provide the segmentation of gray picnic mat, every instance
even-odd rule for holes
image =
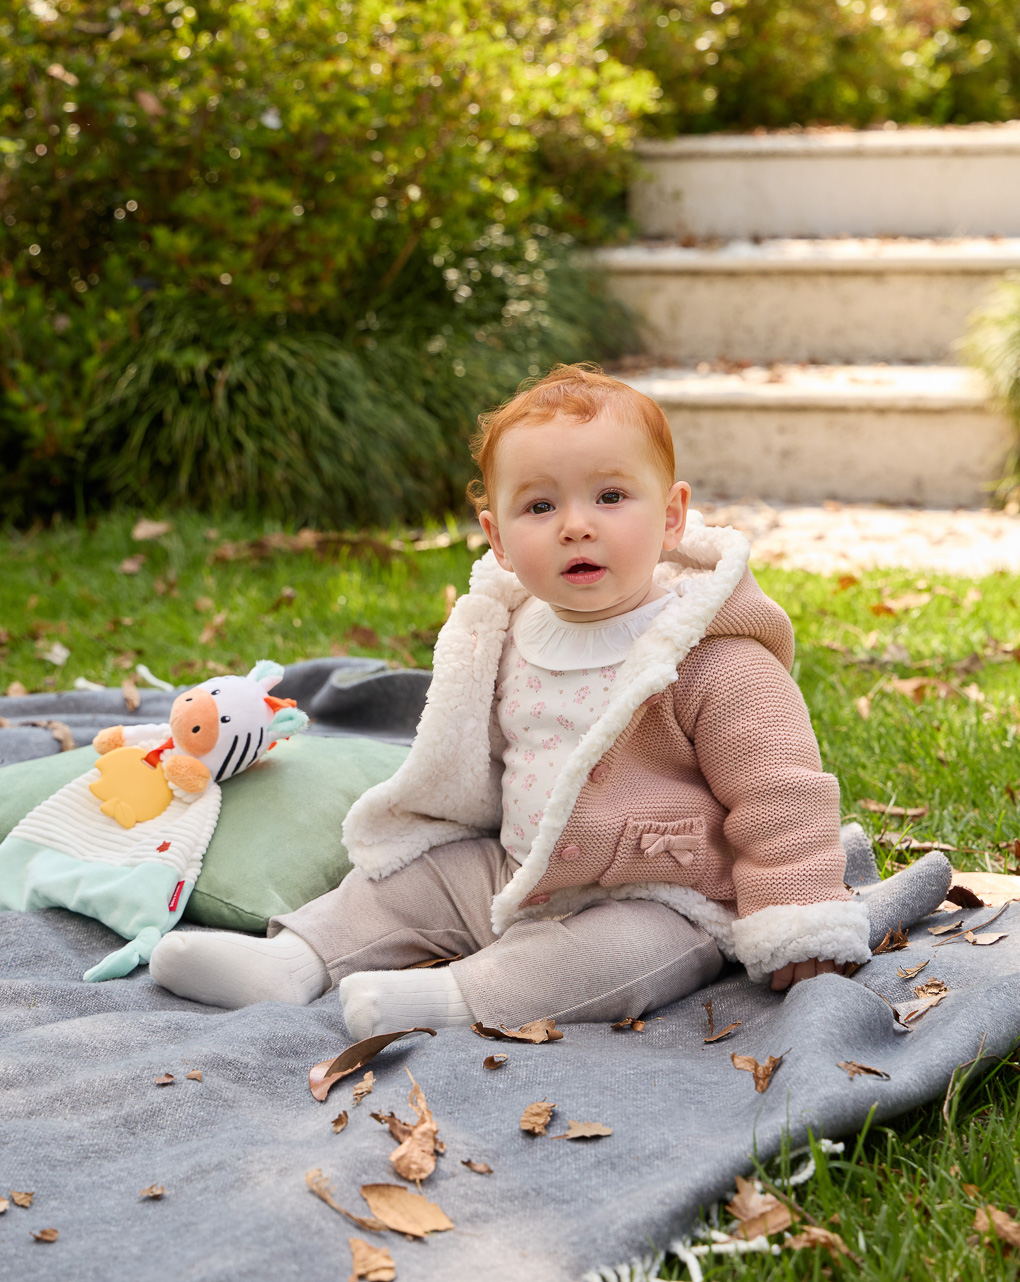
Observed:
[[[81,972],[115,946],[118,938],[99,923],[62,910],[0,914],[0,1190],[33,1191],[31,1208],[12,1206],[0,1219],[7,1273],[23,1282],[66,1275],[78,1282],[162,1282],[170,1273],[197,1282],[233,1280],[270,1267],[279,1281],[316,1282],[348,1272],[347,1237],[356,1235],[388,1246],[402,1282],[455,1282],[482,1276],[501,1282],[568,1282],[650,1256],[689,1229],[700,1211],[731,1189],[734,1175],[777,1153],[784,1139],[853,1134],[873,1107],[884,1120],[943,1094],[958,1064],[1007,1053],[1020,1036],[1020,905],[1010,905],[992,927],[1007,937],[985,948],[961,940],[938,947],[923,923],[911,932],[909,949],[877,957],[850,979],[826,975],[777,996],[734,970],[707,990],[654,1014],[641,1034],[595,1025],[567,1026],[561,1042],[495,1045],[462,1028],[406,1038],[376,1057],[374,1094],[354,1106],[350,1079],[319,1104],[307,1089],[307,1069],[349,1044],[335,993],[303,1009],[269,1002],[230,1013],[176,998],[153,983],[144,968],[123,979],[86,985]],[[387,1158],[394,1144],[371,1111],[411,1118],[406,1067],[423,1088],[447,1149],[423,1190],[457,1226],[423,1241],[362,1232],[307,1191],[304,1172],[319,1167],[342,1207],[366,1215],[362,1184],[398,1182]],[[411,734],[429,675],[360,670],[338,661],[315,661],[289,669],[287,691],[317,718],[317,732]],[[84,744],[101,725],[125,720],[119,691],[0,699],[0,715],[11,721],[61,718]],[[890,1008],[910,1001],[915,983],[941,978],[951,991],[907,1032]],[[518,1128],[525,1105],[544,1098],[557,1105],[550,1137],[531,1137]],[[763,1095],[730,1054],[786,1057]],[[17,736],[40,729],[39,751],[55,750],[50,730],[7,725],[0,749],[35,756]],[[555,1140],[570,1119],[608,1124],[613,1135],[595,1140]],[[717,1028],[742,1020],[726,1041],[706,1046],[708,998]],[[170,697],[145,694],[139,720],[164,716]],[[847,1077],[841,1060],[881,1068],[890,1078]],[[504,1068],[486,1071],[481,1061],[495,1050],[509,1055]],[[992,915],[978,908],[958,914],[968,927]],[[472,1159],[492,1166],[492,1175],[478,1175],[461,1164]],[[343,1108],[352,1120],[338,1135],[329,1124]],[[57,1228],[56,1242],[37,1242],[31,1231]],[[158,1202],[138,1196],[153,1184],[167,1190]],[[896,973],[928,960],[918,980]]]

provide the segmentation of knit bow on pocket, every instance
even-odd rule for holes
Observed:
[[[701,838],[692,836],[648,833],[644,833],[640,839],[641,850],[648,859],[666,854],[671,855],[680,865],[689,866],[694,862],[694,851],[701,842]]]

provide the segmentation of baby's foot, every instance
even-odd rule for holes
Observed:
[[[351,1036],[358,1040],[380,1033],[421,1025],[436,1028],[467,1026],[474,1022],[474,1018],[449,967],[439,968],[359,972],[343,978],[338,987],[345,1022]]]
[[[314,1000],[329,988],[329,976],[319,955],[298,935],[284,927],[274,938],[258,938],[235,932],[173,931],[164,936],[153,950],[149,964],[151,976],[160,985],[177,995],[210,1005],[233,1009],[263,1001],[276,1001],[304,1005]]]
[[[905,869],[878,883],[863,887],[854,894],[865,902],[871,923],[869,946],[874,949],[890,931],[909,927],[935,911],[944,900],[950,888],[952,875],[951,865],[942,853],[933,850]]]

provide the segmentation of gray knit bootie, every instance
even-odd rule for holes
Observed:
[[[934,912],[945,899],[951,885],[952,869],[946,856],[936,851],[929,852],[914,863],[885,880],[879,880],[877,867],[870,842],[859,824],[843,825],[841,840],[847,855],[846,883],[854,889],[854,897],[866,902],[871,923],[869,945],[872,949],[891,931],[909,927]]]

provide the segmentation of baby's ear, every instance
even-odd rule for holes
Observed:
[[[283,666],[273,660],[263,659],[258,661],[248,674],[248,677],[260,685],[267,692],[276,686],[283,677],[285,670]]]

